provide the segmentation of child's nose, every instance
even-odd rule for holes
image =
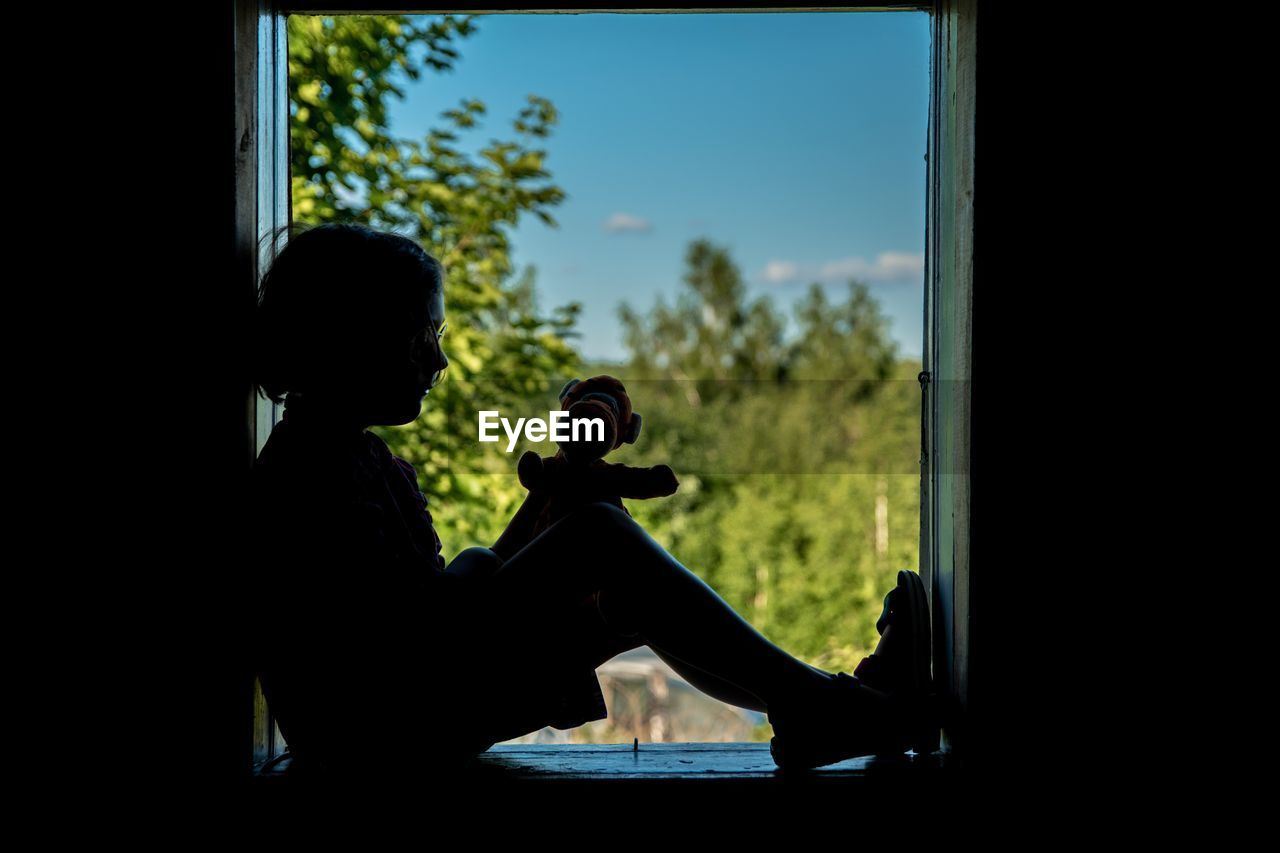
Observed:
[[[437,357],[433,359],[427,359],[419,363],[419,378],[424,384],[429,383],[434,383],[449,364],[448,358],[443,351],[439,351]]]
[[[441,372],[448,366],[449,361],[445,353],[441,349],[437,349],[437,352],[434,358],[429,360],[429,371]]]

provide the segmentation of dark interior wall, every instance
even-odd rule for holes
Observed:
[[[244,538],[248,459],[246,353],[253,284],[240,282],[233,253],[235,189],[233,154],[236,144],[233,120],[233,3],[224,3],[209,9],[207,26],[187,28],[194,51],[184,65],[199,67],[198,78],[207,91],[208,113],[190,117],[209,186],[207,205],[197,203],[199,228],[195,249],[199,256],[209,258],[209,274],[179,300],[185,314],[197,317],[202,346],[191,367],[201,380],[192,387],[199,390],[177,407],[192,424],[190,450],[200,453],[197,465],[187,467],[197,478],[191,483],[199,510],[190,517],[190,524],[177,526],[208,558],[199,560],[194,589],[189,590],[207,631],[200,646],[208,656],[194,669],[199,678],[193,684],[194,717],[209,725],[205,731],[186,739],[204,767],[217,777],[239,778],[250,761],[251,684],[246,675],[247,634],[250,620],[267,609],[264,603],[254,601]],[[200,499],[205,490],[217,503]]]
[[[90,181],[97,188],[86,242],[65,249],[93,260],[83,279],[85,289],[106,293],[112,310],[92,319],[111,339],[102,352],[121,356],[108,367],[90,352],[89,367],[106,378],[101,404],[86,421],[95,427],[93,459],[105,458],[112,473],[88,472],[93,488],[91,508],[109,536],[92,556],[95,572],[109,573],[120,598],[102,602],[111,635],[128,634],[128,652],[112,656],[97,672],[103,686],[93,697],[92,715],[111,713],[112,725],[102,738],[156,780],[174,784],[230,780],[247,764],[244,681],[236,671],[243,665],[250,585],[241,538],[247,470],[244,439],[245,387],[243,373],[250,292],[239,287],[234,272],[233,3],[129,4],[84,25],[86,43],[56,57],[66,82],[57,89],[70,112],[77,157],[60,165],[78,181]]]
[[[1055,619],[1058,601],[1072,584],[1096,582],[1095,567],[1062,564],[1063,541],[1055,532],[1064,518],[1072,520],[1070,536],[1088,537],[1088,525],[1076,523],[1078,509],[1057,512],[1059,494],[1071,494],[1070,482],[1086,472],[1064,470],[1058,452],[1079,437],[1059,435],[1061,392],[1087,378],[1054,370],[1058,360],[1086,344],[1074,333],[1063,346],[1054,342],[1059,330],[1099,310],[1089,274],[1078,262],[1091,253],[1089,217],[1071,221],[1073,186],[1064,183],[1064,165],[1080,157],[1063,143],[1064,131],[1090,122],[1067,93],[1087,85],[1089,58],[1081,49],[1090,30],[1107,27],[1103,16],[1079,5],[1070,27],[1064,21],[1066,6],[1049,4],[1037,10],[997,0],[979,0],[975,160],[973,373],[982,378],[972,385],[969,731],[974,760],[1006,769],[1016,763],[1024,777],[1041,771],[1026,762],[1034,749],[1057,744],[1074,723],[1063,710],[1071,695],[1086,696],[1092,663],[1104,655],[1106,615],[1101,611],[1078,614],[1101,630],[1094,637],[1081,628],[1072,667],[1055,661],[1049,650],[1066,635]],[[1105,591],[1090,592],[1102,601]]]

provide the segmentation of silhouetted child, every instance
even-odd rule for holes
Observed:
[[[623,651],[646,644],[692,685],[721,701],[767,713],[775,732],[770,751],[781,768],[812,768],[857,755],[932,748],[937,728],[931,717],[927,602],[917,574],[903,570],[878,622],[880,645],[852,674],[826,672],[802,662],[769,641],[623,511],[606,503],[589,503],[532,537],[541,499],[531,493],[491,548],[469,547],[447,565],[413,466],[394,455],[369,426],[411,423],[448,362],[440,342],[445,325],[442,266],[413,240],[355,225],[329,225],[300,230],[280,252],[262,279],[256,316],[254,382],[262,395],[285,406],[255,465],[253,510],[264,588],[280,609],[263,614],[258,671],[267,698],[299,770],[357,771],[455,768],[493,744],[549,726],[565,729],[607,716],[595,668]]]

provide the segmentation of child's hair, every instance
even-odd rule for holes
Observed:
[[[254,326],[253,383],[258,393],[279,404],[288,392],[322,386],[335,358],[378,344],[391,312],[410,303],[405,300],[443,287],[442,264],[410,238],[356,224],[341,223],[315,226],[291,225],[275,231],[273,245],[291,233],[283,249],[276,252],[258,287]]]

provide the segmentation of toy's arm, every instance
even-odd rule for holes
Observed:
[[[678,482],[671,468],[665,464],[644,468],[598,461],[590,465],[585,488],[594,497],[616,496],[622,498],[643,499],[668,496],[675,493],[678,487]]]

